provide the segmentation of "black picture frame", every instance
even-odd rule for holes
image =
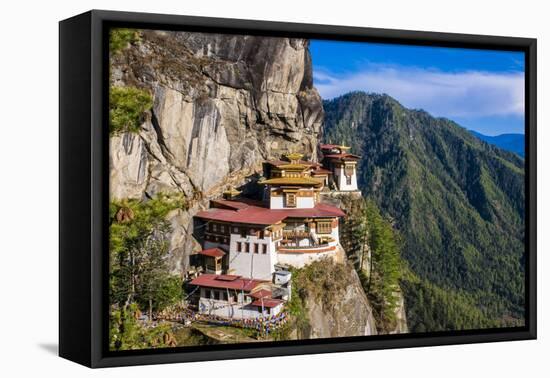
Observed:
[[[59,25],[59,128],[60,179],[59,206],[59,352],[60,356],[90,367],[102,367],[305,354],[488,342],[535,339],[537,334],[536,297],[536,39],[396,30],[199,17],[93,10],[62,21]],[[526,327],[415,334],[370,336],[279,342],[171,348],[110,353],[106,347],[108,338],[108,310],[106,276],[108,272],[108,140],[107,115],[108,84],[108,30],[112,26],[241,34],[346,40],[499,50],[523,51],[526,58],[525,94],[526,144],[525,165],[526,215]]]

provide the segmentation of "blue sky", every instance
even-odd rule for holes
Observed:
[[[314,71],[314,82],[323,99],[330,99],[354,90],[379,93],[386,93],[401,102],[406,107],[425,110],[436,116],[446,117],[455,121],[465,127],[487,135],[524,132],[524,54],[520,52],[497,51],[351,42],[311,40],[310,47]]]

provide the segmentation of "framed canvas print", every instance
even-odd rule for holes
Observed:
[[[60,22],[60,356],[91,367],[145,364],[527,339],[536,338],[536,152],[536,40],[532,39],[101,11],[92,11]]]

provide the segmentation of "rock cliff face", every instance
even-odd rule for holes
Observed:
[[[316,146],[323,116],[321,99],[312,85],[311,66],[307,40],[298,39],[270,38],[177,32],[144,31],[140,41],[113,57],[111,73],[113,85],[129,85],[147,89],[153,94],[154,105],[149,118],[138,135],[122,134],[111,139],[111,175],[112,197],[119,198],[150,196],[160,191],[181,190],[189,196],[212,196],[225,184],[229,176],[245,176],[259,169],[262,160],[277,157],[294,149],[299,149],[316,161]]]
[[[389,333],[391,334],[408,333],[409,331],[407,323],[405,304],[404,298],[401,292],[399,292],[399,303],[395,311],[396,315],[396,327]]]
[[[377,328],[370,303],[363,289],[358,276],[353,268],[346,263],[344,276],[348,281],[343,289],[338,291],[336,296],[329,301],[320,301],[314,297],[309,297],[305,300],[310,326],[310,338],[324,338],[369,335],[377,335]]]
[[[152,94],[154,105],[138,133],[123,133],[110,138],[110,183],[112,199],[151,197],[160,192],[183,192],[190,205],[189,212],[176,211],[171,214],[171,221],[175,228],[172,240],[170,261],[174,272],[184,273],[186,255],[192,251],[193,243],[189,226],[192,215],[212,198],[218,196],[229,185],[241,186],[252,176],[260,172],[262,160],[277,158],[290,151],[298,150],[317,161],[316,147],[323,117],[321,98],[312,85],[311,61],[307,40],[178,32],[143,31],[139,41],[111,57],[111,83],[115,86],[133,86],[148,90]]]
[[[377,334],[377,329],[372,311],[372,307],[363,289],[359,278],[355,270],[347,260],[337,262],[330,259],[323,259],[314,262],[303,268],[293,272],[293,296],[291,308],[298,306],[302,309],[301,316],[305,321],[297,322],[296,333],[297,338],[326,338]]]

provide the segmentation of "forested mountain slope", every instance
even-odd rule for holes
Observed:
[[[355,92],[325,102],[324,140],[335,143],[345,142],[362,158],[359,164],[359,184],[364,195],[373,199],[384,212],[392,218],[403,239],[402,257],[407,261],[408,271],[401,285],[405,295],[408,323],[411,331],[433,331],[524,324],[524,161],[517,155],[482,142],[465,129],[451,121],[432,117],[426,112],[406,109],[389,96]]]

